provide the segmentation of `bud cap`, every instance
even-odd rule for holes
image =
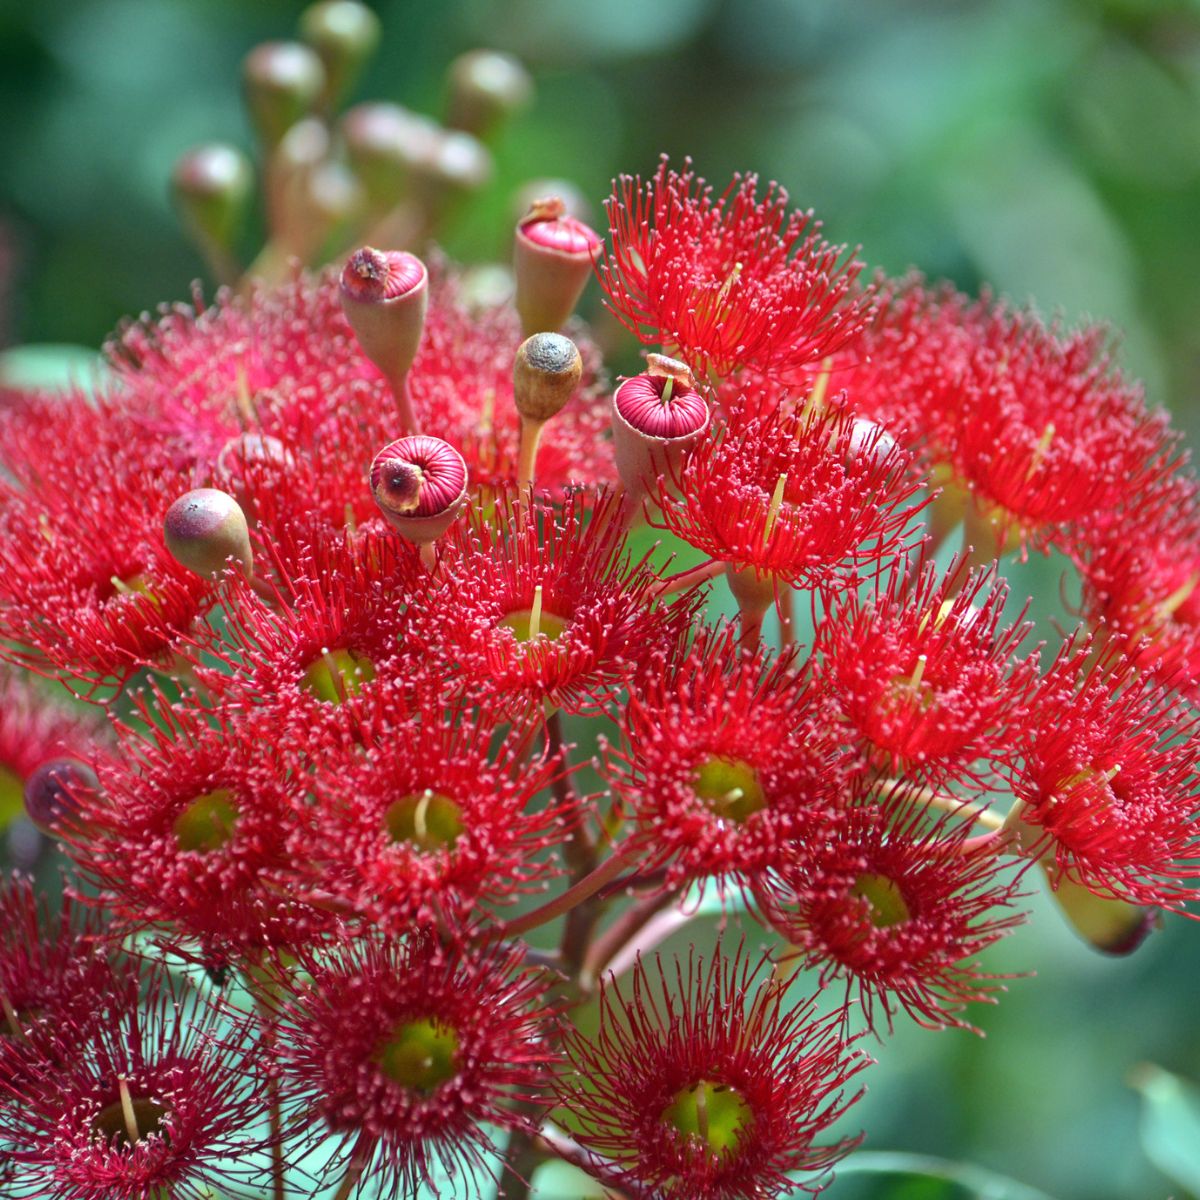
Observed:
[[[241,563],[247,574],[251,571],[253,561],[246,518],[242,509],[233,496],[214,488],[199,488],[184,494],[169,507],[164,520],[163,533],[167,549],[180,564],[199,575],[211,577],[221,573],[230,557]]]
[[[582,359],[574,341],[556,333],[536,333],[524,341],[518,349],[514,363],[514,401],[519,414],[527,420],[543,422],[554,416],[566,405],[579,383],[582,375]]]

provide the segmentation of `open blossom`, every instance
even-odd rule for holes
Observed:
[[[691,618],[695,599],[655,600],[658,577],[646,558],[631,561],[617,516],[618,504],[610,493],[592,504],[583,493],[572,493],[559,511],[539,500],[525,509],[507,492],[497,499],[494,515],[480,508],[451,531],[432,588],[411,610],[411,640],[427,661],[440,662],[464,695],[520,709],[546,702],[572,712],[591,710],[612,696],[657,647],[672,644]]]
[[[1131,664],[1113,652],[1094,658],[1091,645],[1067,644],[1044,677],[1032,717],[1021,729],[1016,743],[1022,760],[1014,776],[1014,791],[1021,803],[1022,836],[1032,850],[1052,857],[1063,875],[1097,893],[1139,904],[1177,910],[1196,897],[1195,879],[1200,873],[1200,779],[1196,771],[1198,737],[1195,717],[1182,714],[1177,695],[1150,678],[1139,676]]]
[[[557,758],[531,751],[536,727],[528,720],[494,739],[492,715],[444,703],[440,697],[425,695],[411,713],[392,690],[378,690],[347,700],[343,736],[313,754],[314,771],[290,845],[298,889],[310,884],[386,929],[404,933],[417,922],[466,920],[483,903],[511,902],[551,874],[555,866],[539,853],[563,838],[563,814],[552,805],[533,803],[539,792],[569,769]]]
[[[754,893],[765,918],[791,946],[793,954],[819,971],[822,981],[841,980],[861,1001],[865,1018],[874,1025],[875,1006],[880,1006],[890,1028],[893,1012],[900,1007],[925,1026],[967,1025],[960,1012],[967,1003],[995,1000],[996,984],[976,956],[1024,918],[1013,906],[1016,894],[1011,864],[998,856],[993,845],[967,845],[970,824],[943,817],[931,822],[918,797],[902,788],[890,788],[877,800],[867,793],[848,806],[835,838],[795,846],[791,861],[759,878]]]
[[[841,1036],[842,1013],[818,1018],[814,999],[788,1007],[783,986],[741,949],[731,955],[718,948],[706,961],[693,957],[669,970],[658,961],[653,973],[639,960],[627,990],[609,980],[601,989],[599,1033],[589,1037],[571,1030],[565,1044],[572,1071],[561,1080],[560,1097],[584,1119],[580,1142],[610,1159],[624,1181],[649,1187],[664,1200],[759,1200],[793,1195],[791,1172],[823,1172],[852,1146],[851,1140],[822,1145],[817,1139],[858,1097],[845,1095],[846,1085],[868,1060]],[[820,1190],[820,1181],[804,1190]]]
[[[743,418],[736,413],[721,433],[696,447],[686,456],[676,478],[661,481],[658,496],[661,526],[715,559],[784,583],[820,587],[844,583],[903,548],[920,504],[915,500],[919,484],[907,474],[907,456],[879,427],[865,433],[850,414],[831,410],[823,413],[781,406],[768,416]]]
[[[485,1126],[530,1128],[529,1104],[537,1108],[555,1055],[547,1040],[549,1013],[542,982],[519,968],[520,947],[469,952],[445,948],[432,938],[415,934],[405,939],[366,938],[345,942],[332,952],[301,958],[305,974],[286,989],[278,1004],[280,1059],[285,1091],[296,1122],[315,1137],[332,1134],[342,1148],[328,1175],[331,1184],[354,1158],[368,1160],[364,1175],[387,1198],[411,1195],[420,1184],[433,1184],[439,1170],[477,1182],[492,1142]]]
[[[744,884],[787,855],[792,842],[825,837],[840,799],[846,771],[827,716],[815,701],[809,680],[790,654],[774,660],[765,650],[743,654],[732,627],[720,633],[701,633],[686,654],[676,654],[673,661],[654,660],[634,686],[622,722],[623,752],[608,755],[608,778],[615,795],[636,823],[635,839],[644,844],[651,861],[666,863],[669,880],[730,876]]]
[[[1016,662],[1015,655],[1030,626],[1022,621],[1001,625],[1008,589],[984,572],[968,573],[962,563],[940,578],[933,564],[920,567],[902,559],[867,595],[847,591],[835,598],[819,631],[816,648],[820,679],[828,688],[846,722],[846,732],[856,734],[867,760],[896,774],[905,769],[941,778],[971,776],[976,759],[1004,759],[1010,740],[1009,725],[1023,713],[1034,674],[1028,664]]]
[[[852,288],[862,264],[820,238],[810,212],[789,211],[788,192],[773,183],[760,198],[756,175],[736,176],[720,197],[686,163],[683,173],[672,169],[664,158],[654,178],[646,182],[622,175],[607,206],[613,248],[598,270],[612,311],[644,344],[657,345],[685,360],[698,377],[723,377],[747,367],[777,381],[794,381],[806,367],[833,353],[856,333],[870,310],[870,296]]]
[[[97,1014],[82,1045],[66,1030],[62,1046],[51,1045],[41,1063],[24,1079],[20,1096],[0,1100],[0,1143],[7,1142],[14,1170],[9,1195],[24,1200],[53,1196],[68,1200],[155,1200],[167,1193],[182,1200],[201,1200],[215,1190],[234,1199],[254,1196],[269,1161],[261,1128],[260,1074],[255,1068],[247,1021],[236,1018],[232,1025],[194,993],[184,997],[160,968],[150,976],[139,1005],[136,987],[114,997],[95,996]]]

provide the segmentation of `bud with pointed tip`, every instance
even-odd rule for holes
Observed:
[[[377,211],[393,208],[407,188],[414,168],[431,160],[435,153],[438,134],[437,126],[428,118],[390,102],[370,102],[356,105],[343,115],[341,130],[351,168],[365,189],[370,206]]]
[[[445,532],[461,512],[467,497],[467,468],[462,455],[442,439],[425,435],[404,437],[389,444],[377,454],[371,465],[369,476],[371,491],[384,517],[401,536],[419,545],[429,544]]]
[[[24,785],[24,804],[29,819],[43,832],[54,836],[57,826],[64,818],[72,818],[82,805],[99,791],[99,780],[94,770],[84,762],[73,758],[58,758],[45,762],[30,774]]]
[[[208,143],[189,150],[176,162],[171,178],[173,198],[185,222],[196,237],[226,249],[230,247],[240,228],[254,184],[254,170],[247,156],[234,146],[222,143]]]
[[[573,311],[591,273],[602,244],[600,237],[583,222],[567,214],[564,202],[558,195],[533,201],[528,212],[517,225],[514,244],[515,303],[526,335],[542,330],[556,330],[562,327]]]
[[[230,557],[239,562],[248,576],[251,572],[253,561],[246,518],[238,502],[228,494],[215,488],[200,488],[186,493],[173,503],[167,511],[163,528],[164,540],[168,549],[177,562],[200,576],[212,577],[224,570]]]
[[[325,91],[323,100],[326,107],[332,107],[350,89],[365,64],[378,47],[381,34],[381,23],[375,13],[365,5],[352,0],[322,0],[309,6],[301,15],[299,28],[304,41],[318,52],[325,70]]]
[[[494,132],[504,119],[527,105],[533,95],[533,82],[526,68],[510,54],[484,49],[479,49],[462,54],[452,62],[448,70],[449,95],[447,117],[447,126],[465,131],[484,139]]]
[[[414,255],[403,251],[383,251],[364,246],[351,255],[341,274],[340,296],[343,309],[363,352],[382,372],[392,389],[405,430],[415,432],[417,427],[407,393],[407,375],[415,358],[424,326],[428,297],[428,273],[423,262]]]
[[[243,83],[247,106],[256,130],[265,146],[274,147],[290,127],[311,111],[325,87],[325,71],[319,56],[311,47],[298,42],[273,41],[261,44],[252,50],[243,62]]]
[[[612,398],[612,422],[615,456],[621,481],[632,496],[641,496],[661,476],[670,477],[678,471],[684,453],[704,436],[710,425],[710,411],[705,399],[696,388],[694,378],[684,363],[660,355],[650,354],[647,372],[627,379],[618,387]]]

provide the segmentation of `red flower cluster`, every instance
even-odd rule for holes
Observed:
[[[514,1188],[555,1155],[633,1197],[757,1200],[788,1195],[802,1170],[815,1191],[854,1139],[829,1128],[854,1102],[846,1085],[866,1062],[853,1040],[907,1012],[926,1026],[963,1025],[1000,989],[982,953],[1021,919],[1017,890],[1040,863],[1071,916],[1082,893],[1146,924],[1138,908],[1180,910],[1197,896],[1198,723],[1188,707],[1200,675],[1196,485],[1178,472],[1175,435],[1110,362],[1104,334],[1045,325],[1030,312],[910,279],[858,287],[859,264],[824,243],[781,191],[738,176],[722,195],[664,163],[648,185],[621,179],[609,204],[611,244],[598,269],[612,309],[657,354],[611,404],[597,348],[525,326],[577,294],[578,265],[520,249],[515,305],[479,301],[472,279],[436,262],[431,283],[412,254],[404,354],[387,355],[384,290],[306,274],[127,328],[109,348],[115,382],[96,398],[16,396],[0,416],[0,634],[9,660],[111,698],[112,746],[41,710],[18,680],[2,684],[0,763],[13,796],[50,757],[85,760],[54,780],[53,818],[101,917],[49,919],[22,882],[0,896],[0,1138],[13,1148],[12,1195],[94,1200],[238,1193],[238,1173],[214,1162],[266,1163],[277,1196],[323,1143],[321,1186],[366,1199],[493,1174],[494,1131],[504,1131]],[[1024,546],[1060,549],[1082,571],[1088,631],[1055,654],[1029,650],[993,557]],[[655,942],[695,918],[705,888],[738,920],[777,940],[773,975],[741,949],[648,964]],[[117,948],[122,939],[194,966],[188,993]],[[738,606],[737,624],[704,625],[705,586],[724,574]],[[168,508],[216,493],[214,520],[162,528]],[[569,1017],[600,981],[599,1031],[585,1038]],[[962,519],[965,553],[939,569],[936,546]],[[813,999],[790,1003],[782,961],[803,968]],[[672,575],[641,518],[687,563]],[[352,260],[363,281],[388,255],[366,248]],[[614,441],[626,489],[611,491]],[[569,249],[594,246],[576,220]]]

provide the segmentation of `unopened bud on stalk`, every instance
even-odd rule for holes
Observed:
[[[416,355],[423,329],[428,297],[428,273],[423,262],[412,254],[401,251],[383,251],[365,246],[351,254],[341,275],[340,292],[342,307],[364,353],[382,372],[392,389],[404,428],[413,433],[417,427],[407,392],[407,376]]]
[[[517,226],[514,244],[515,303],[526,335],[542,330],[558,330],[570,316],[592,271],[593,263],[602,243],[600,237],[580,220],[566,214],[564,201],[556,195],[534,202]]]
[[[1052,886],[1051,894],[1068,923],[1079,936],[1097,950],[1110,955],[1121,956],[1133,953],[1153,930],[1161,924],[1161,915],[1157,909],[1137,905],[1115,898],[1098,896],[1061,874],[1053,864],[1042,861]]]
[[[211,143],[192,148],[176,162],[171,178],[173,199],[190,231],[200,240],[228,250],[240,228],[254,185],[254,170],[248,158],[236,147],[222,143]]]
[[[408,186],[410,176],[415,166],[430,161],[435,153],[438,134],[437,126],[427,118],[388,101],[358,104],[347,111],[342,118],[341,130],[351,168],[365,189],[370,206],[376,211],[389,209],[396,204]]]
[[[326,107],[332,107],[353,85],[362,68],[378,47],[381,35],[381,23],[373,11],[355,0],[321,0],[305,10],[300,17],[300,33],[305,42],[318,52],[325,70],[325,88],[323,100]]]
[[[533,95],[533,82],[527,70],[518,60],[507,54],[485,49],[479,49],[462,54],[452,62],[448,70],[449,95],[446,125],[483,138],[490,136],[507,117],[528,105]]]
[[[247,575],[251,574],[253,561],[246,518],[241,507],[231,495],[214,488],[199,488],[184,494],[170,506],[164,519],[163,533],[166,546],[176,561],[196,574],[207,577],[219,575],[231,557],[241,564]]]
[[[579,383],[582,373],[582,359],[574,342],[560,334],[543,332],[527,338],[518,349],[514,362],[513,381],[515,406],[521,418],[518,453],[518,486],[523,491],[532,482],[542,427],[566,405]]]
[[[416,434],[391,443],[376,455],[369,472],[370,488],[383,516],[402,537],[419,545],[429,544],[445,532],[461,512],[467,497],[467,467],[461,454],[441,438]]]
[[[492,156],[480,141],[465,131],[434,129],[426,154],[412,166],[411,188],[425,215],[426,224],[430,227],[444,220],[465,197],[483,188],[489,181],[493,172]]]
[[[29,819],[43,832],[52,835],[56,833],[56,827],[63,819],[73,817],[84,801],[99,792],[99,780],[94,770],[84,762],[71,758],[59,758],[43,763],[27,779],[24,786],[24,804]]]
[[[252,50],[243,63],[243,83],[247,106],[255,128],[265,146],[274,147],[290,127],[312,110],[325,86],[325,71],[318,53],[301,42],[265,42]]]
[[[704,436],[710,425],[710,411],[705,399],[696,388],[691,372],[684,363],[660,355],[650,354],[647,372],[625,380],[614,393],[612,403],[612,423],[616,461],[621,480],[631,496],[638,497],[653,486],[660,475],[669,478],[676,473],[684,453]]]

